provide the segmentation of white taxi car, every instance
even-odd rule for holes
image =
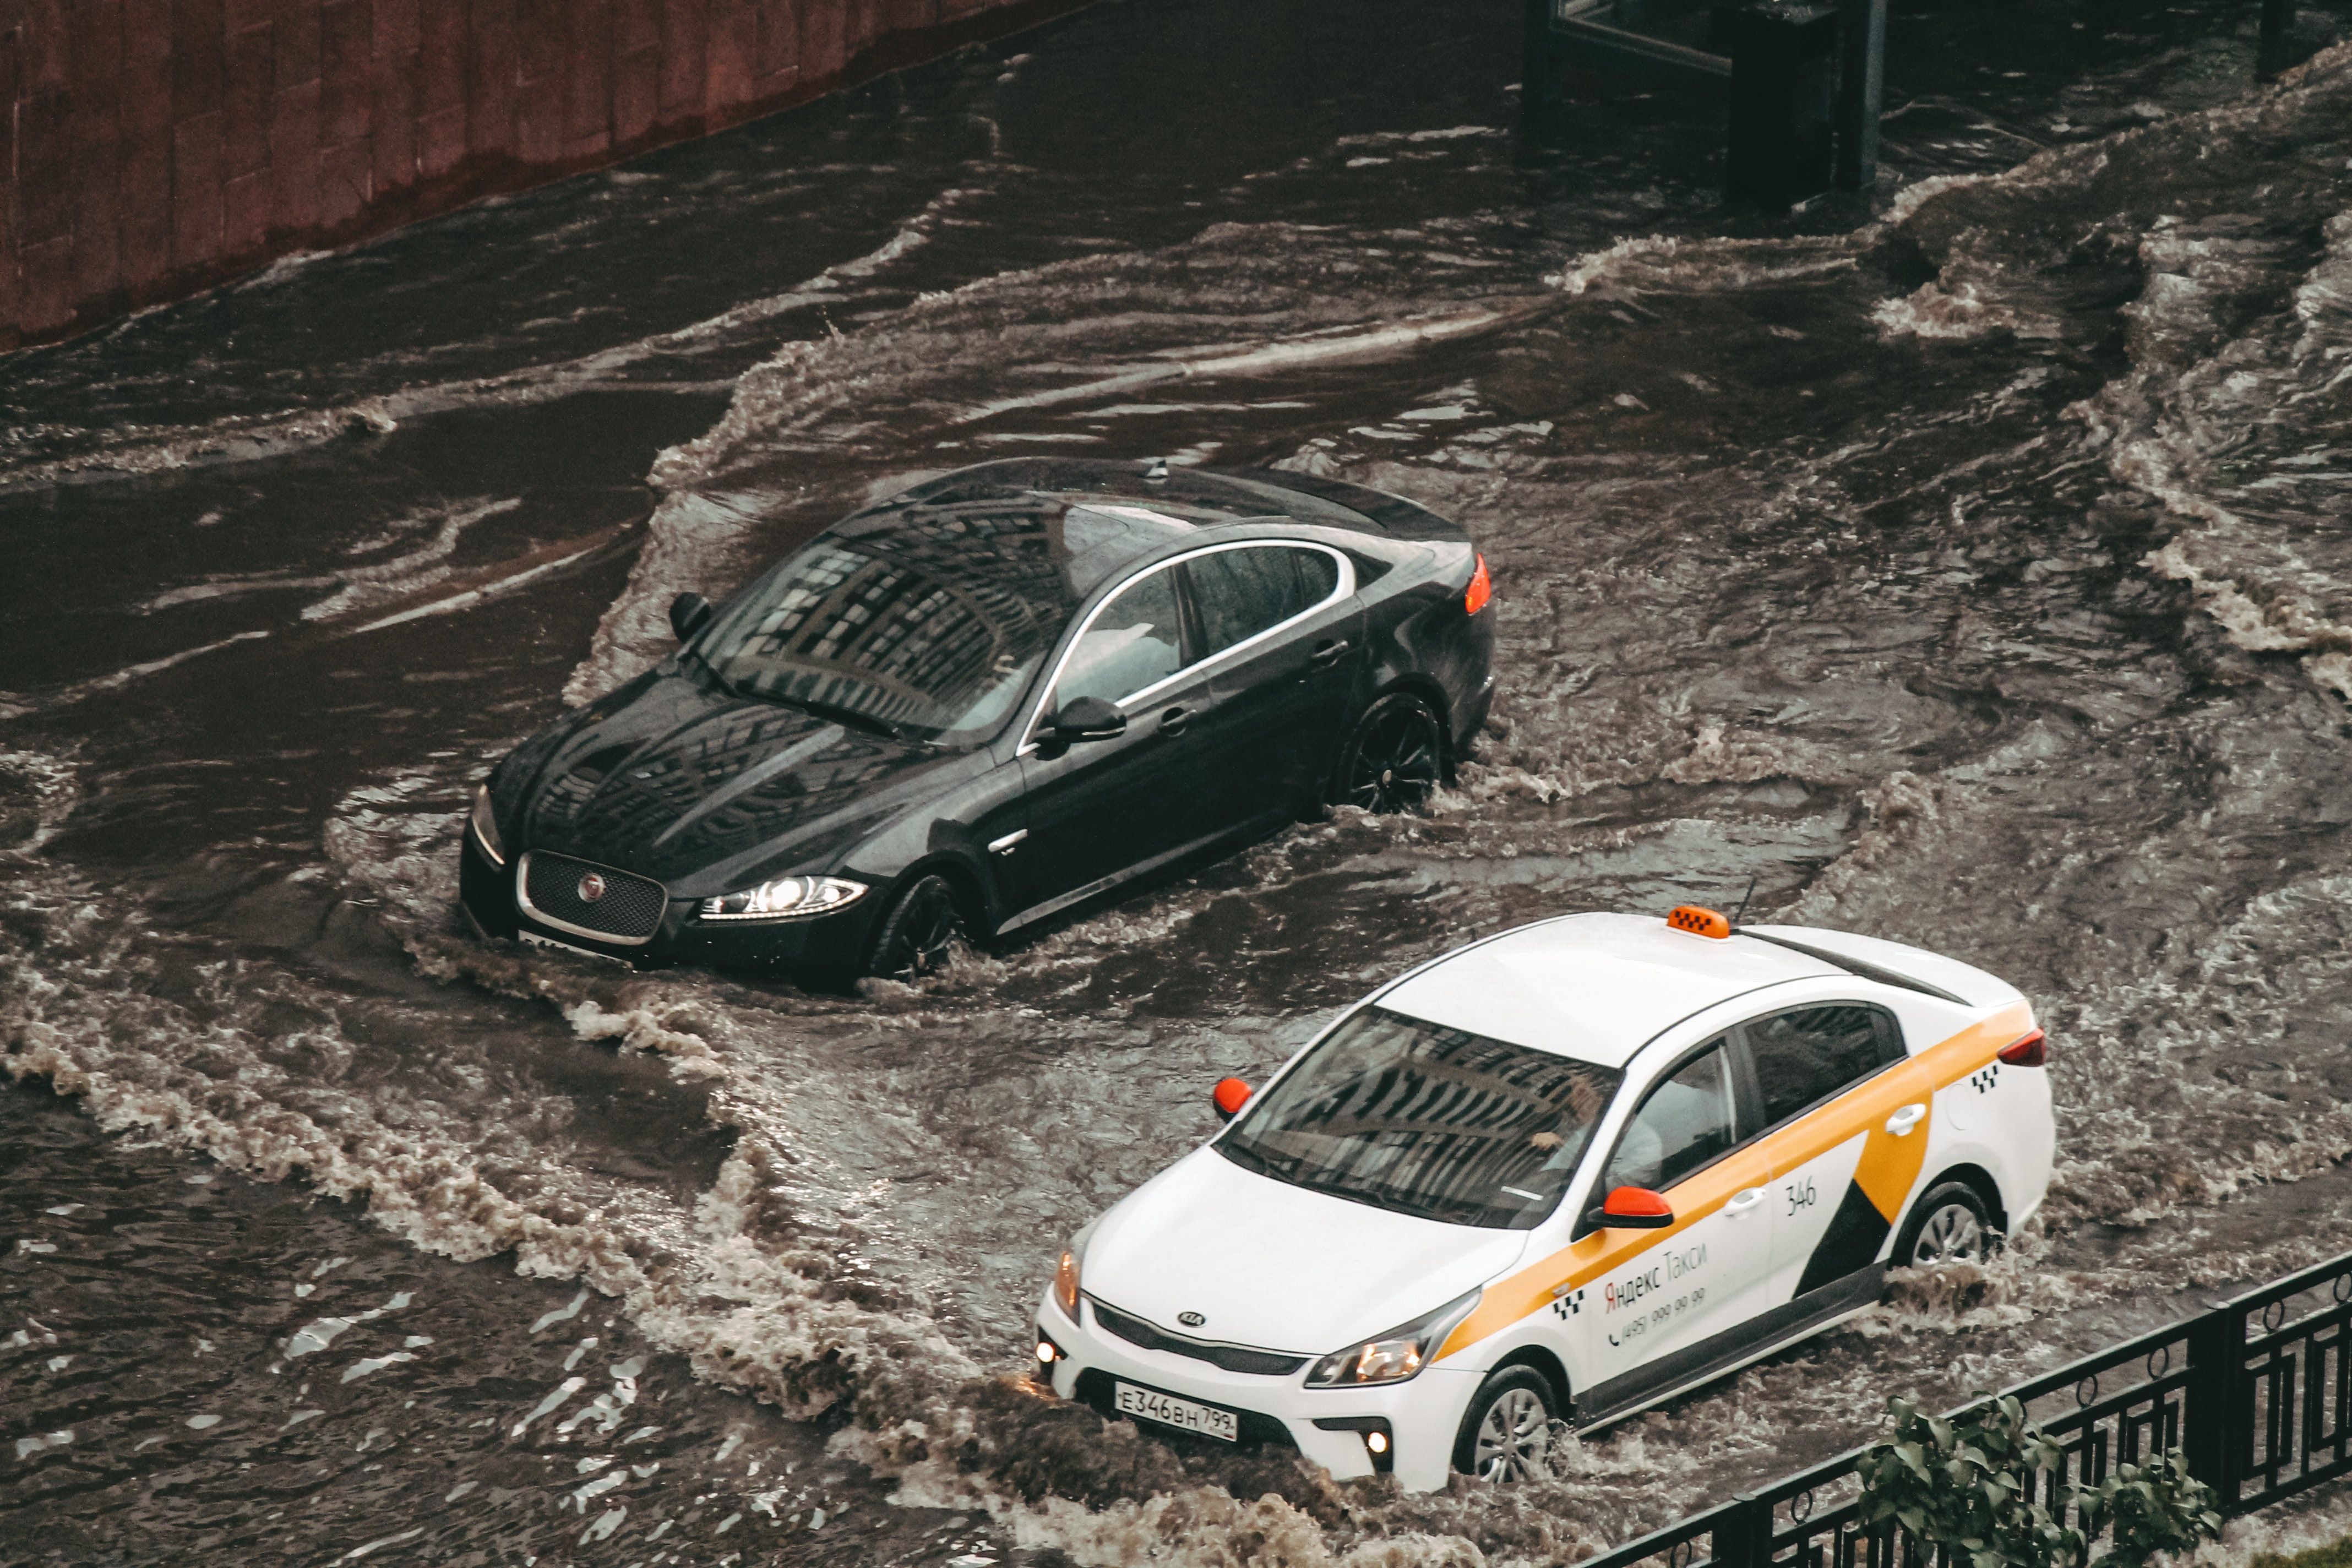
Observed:
[[[1257,1091],[1227,1079],[1214,1095],[1230,1125],[1109,1209],[1069,1243],[1038,1310],[1036,1371],[1056,1394],[1206,1440],[1292,1446],[1341,1479],[1386,1472],[1413,1490],[1444,1486],[1450,1468],[1502,1481],[1541,1467],[1558,1419],[1589,1429],[1720,1376],[1853,1315],[1876,1300],[1886,1268],[1977,1258],[2040,1206],[2053,1170],[2054,1127],[2042,1034],[2018,990],[1965,963],[1880,939],[1799,927],[1741,927],[1687,905],[1664,919],[1595,912],[1540,921],[1463,948],[1404,975],[1343,1015]]]

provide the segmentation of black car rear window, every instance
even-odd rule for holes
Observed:
[[[1622,1075],[1614,1069],[1423,1021],[1372,1005],[1352,1016],[1264,1094],[1213,1146],[1238,1164],[1289,1184],[1385,1209],[1452,1223],[1494,1228],[1531,1229],[1553,1210]]]
[[[1298,564],[1308,552],[1286,545],[1276,544],[1219,551],[1192,559],[1188,567],[1209,654],[1221,651],[1306,611],[1314,603]],[[1331,563],[1328,557],[1314,552],[1314,558],[1328,568]]]

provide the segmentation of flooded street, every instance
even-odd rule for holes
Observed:
[[[1589,82],[1557,127],[1518,126],[1518,9],[1105,0],[1080,15],[753,125],[404,231],[0,363],[0,1563],[1454,1563],[1568,1561],[1868,1436],[1890,1392],[1956,1402],[2352,1244],[2352,45],[2258,92],[2245,6],[1899,7],[1890,21],[1883,197],[1770,220],[1720,209],[1718,110],[1621,82]],[[2050,1030],[2061,1166],[2044,1216],[1992,1267],[1895,1280],[1885,1304],[1834,1333],[1562,1451],[1553,1479],[1406,1497],[1263,1454],[1181,1454],[1021,1382],[1032,1306],[1063,1240],[1213,1128],[1210,1084],[1264,1073],[1371,985],[1469,938],[1565,910],[1738,903],[1752,914],[1920,942],[2014,981]],[[926,981],[843,996],[686,970],[637,974],[474,939],[456,908],[457,826],[475,783],[517,741],[666,653],[674,593],[720,595],[862,500],[966,462],[1037,452],[1301,468],[1402,492],[1464,522],[1495,569],[1498,700],[1475,758],[1425,818],[1340,814]],[[2352,1506],[2323,1491],[2305,1511],[2339,1535]]]

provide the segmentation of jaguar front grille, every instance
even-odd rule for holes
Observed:
[[[550,927],[612,943],[636,946],[649,941],[658,930],[668,900],[665,885],[651,879],[566,856],[532,851],[525,853],[518,868],[518,901],[522,910]]]

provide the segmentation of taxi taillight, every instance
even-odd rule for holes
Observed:
[[[2020,1067],[2041,1068],[2046,1065],[2047,1050],[2044,1032],[2037,1028],[1998,1052],[1998,1059],[2004,1064]]]
[[[1466,615],[1477,615],[1492,598],[1492,586],[1487,566],[1482,552],[1475,555],[1475,568],[1465,592],[1464,603]]]

